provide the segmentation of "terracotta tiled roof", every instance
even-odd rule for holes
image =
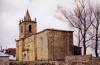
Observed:
[[[17,54],[16,53],[16,48],[9,48],[7,49],[6,50],[6,54],[13,55]]]

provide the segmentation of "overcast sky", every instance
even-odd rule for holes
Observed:
[[[5,46],[10,47],[16,47],[15,39],[17,39],[19,35],[19,31],[18,27],[19,29],[18,23],[19,25],[19,20],[23,18],[26,13],[27,8],[28,9],[30,13],[32,19],[34,20],[35,16],[37,19],[37,24],[38,22],[37,30],[40,31],[47,28],[53,28],[67,30],[71,29],[71,26],[67,23],[63,21],[57,19],[55,16],[57,13],[57,6],[61,6],[69,10],[73,8],[74,6],[73,7],[74,3],[74,0],[0,0],[0,45],[1,45],[5,48],[7,47]],[[97,1],[100,2],[100,0]],[[95,3],[95,0],[94,1]]]
[[[19,20],[23,18],[25,14],[27,9],[29,10],[30,14],[32,19],[34,20],[35,16],[37,18],[37,22],[38,24],[37,28],[39,32],[40,31],[47,28],[53,28],[60,29],[69,30],[70,26],[65,22],[61,22],[63,21],[57,19],[55,16],[57,10],[57,6],[62,6],[68,9],[72,8],[73,6],[73,0],[0,0],[0,45],[2,45],[5,49],[7,45],[7,47],[16,47],[15,39],[18,38],[19,34],[18,26],[19,22]]]

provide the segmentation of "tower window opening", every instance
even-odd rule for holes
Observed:
[[[23,33],[23,26],[21,26],[21,33]]]
[[[33,26],[29,25],[29,32],[32,32],[32,27]]]

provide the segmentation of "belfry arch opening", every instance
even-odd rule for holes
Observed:
[[[32,25],[29,25],[29,32],[32,32]]]
[[[23,33],[23,26],[21,26],[21,33]]]

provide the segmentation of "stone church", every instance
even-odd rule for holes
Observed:
[[[44,60],[51,61],[60,60],[64,60],[66,56],[69,56],[74,54],[73,47],[73,31],[69,31],[54,29],[46,29],[42,31],[38,32],[37,31],[37,21],[35,17],[35,20],[32,20],[28,11],[27,9],[26,15],[25,15],[23,20],[20,20],[19,27],[19,38],[20,39],[16,40],[16,59],[20,61],[31,61]]]

